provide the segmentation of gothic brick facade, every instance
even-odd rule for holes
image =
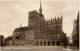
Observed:
[[[28,31],[26,27],[22,28],[24,27],[17,29],[21,31],[18,32],[15,28],[13,39],[14,44],[18,43],[18,46],[20,44],[24,45],[28,45],[31,44],[29,45],[40,46],[56,46],[54,45],[59,46],[61,46],[65,44],[66,42],[66,35],[62,30],[62,24],[63,20],[62,16],[57,18],[55,17],[56,18],[51,18],[51,20],[45,20],[43,13],[42,15],[42,10],[41,1],[40,4],[40,8],[38,13],[36,10],[34,10],[29,12],[28,15]],[[16,36],[19,36],[17,42],[16,40]],[[22,37],[23,40],[19,40],[19,37],[21,39]],[[19,43],[22,42],[24,43]],[[19,41],[21,42],[18,42]]]
[[[63,40],[66,39],[66,35],[62,30],[62,24],[63,20],[62,15],[60,19],[59,16],[57,19],[56,17],[52,19],[51,17],[51,20],[45,20],[43,13],[42,15],[42,11],[41,2],[40,5],[39,14],[36,10],[30,11],[28,15],[29,15],[28,20],[29,20],[28,24],[29,28],[36,30],[35,31],[35,45],[38,46],[46,46],[59,45],[63,45],[65,41]]]

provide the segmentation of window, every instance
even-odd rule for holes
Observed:
[[[57,34],[58,39],[60,36],[60,34]]]
[[[55,35],[52,35],[52,37],[55,37]]]
[[[39,38],[39,35],[37,35],[37,38]]]
[[[54,27],[51,28],[54,29]]]
[[[54,26],[53,24],[52,27]]]
[[[20,36],[18,36],[14,39],[20,39]]]
[[[48,27],[50,27],[49,24]]]
[[[60,20],[57,21],[60,22]]]
[[[50,24],[50,22],[47,23]]]
[[[50,36],[52,35],[48,35],[48,38],[52,37]]]
[[[55,24],[54,25],[55,27]]]
[[[60,23],[59,24],[60,26]]]
[[[46,38],[46,36],[43,37]]]

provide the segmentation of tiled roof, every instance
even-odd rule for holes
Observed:
[[[26,31],[28,30],[28,27],[19,27],[21,28],[17,28],[13,31],[15,32],[19,32]]]

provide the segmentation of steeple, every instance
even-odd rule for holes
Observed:
[[[42,13],[42,9],[41,0],[40,1],[40,7],[39,12]]]
[[[20,23],[20,27],[22,27],[21,22]]]

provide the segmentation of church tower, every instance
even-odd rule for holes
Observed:
[[[41,0],[40,1],[40,6],[39,13],[42,13],[42,9]]]
[[[39,14],[40,17],[44,18],[44,15],[42,13],[42,7],[41,0],[40,1],[40,3]]]
[[[40,4],[39,13],[39,22],[43,22],[45,19],[44,20],[44,15],[42,13],[42,7],[41,0],[40,0]]]

